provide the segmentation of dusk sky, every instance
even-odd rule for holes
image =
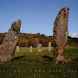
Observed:
[[[78,34],[78,0],[0,0],[0,32],[7,32],[12,22],[18,19],[21,19],[22,23],[22,27],[21,32],[32,33],[39,33],[48,35],[52,35],[53,25],[56,15],[57,17],[58,12],[62,7],[66,6],[70,8],[69,24],[69,33],[73,35],[78,35],[77,32]]]

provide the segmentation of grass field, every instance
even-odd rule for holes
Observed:
[[[30,48],[27,48],[23,47],[19,49],[19,51],[16,50],[16,54],[14,54],[18,57],[19,56],[28,56],[30,58],[31,55],[31,58],[39,56],[47,55],[53,57],[53,48],[51,48],[51,51],[48,51],[48,47],[44,47],[40,48],[41,50],[39,53],[38,48],[32,48],[32,52],[30,52]],[[78,57],[78,48],[72,47],[68,48],[66,48],[64,53],[66,57],[69,57],[74,58]]]
[[[54,62],[53,64],[53,61],[46,60],[43,58],[42,57],[43,55],[47,55],[52,56],[53,52],[54,51],[48,52],[48,48],[42,47],[41,49],[43,50],[40,52],[38,52],[37,48],[33,48],[33,50],[31,53],[29,48],[20,48],[20,49],[19,53],[16,49],[16,58],[9,62],[5,64],[1,64],[0,67],[0,78],[70,78],[68,77],[73,78],[78,78],[78,63],[76,64],[62,64],[64,65],[60,64],[57,64],[57,66]],[[77,58],[78,56],[78,48],[72,48],[74,47],[66,49],[65,50],[65,56],[67,57],[69,56],[73,58]]]

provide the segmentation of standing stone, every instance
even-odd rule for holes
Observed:
[[[30,51],[32,54],[32,46],[30,46]]]
[[[68,20],[69,12],[69,8],[65,7],[61,9],[58,14],[55,20],[54,24],[53,35],[55,44],[54,49],[54,55],[56,58],[56,62],[59,63],[59,62],[64,63],[65,58],[64,55],[64,48],[65,48],[67,43],[68,29]]]
[[[9,30],[9,31],[13,31],[17,33],[21,32],[20,31],[21,25],[21,20],[16,20],[18,21],[13,22],[10,29]]]
[[[51,42],[49,42],[48,45],[48,51],[51,52],[51,47],[52,49],[51,45]]]
[[[15,49],[16,49],[16,45],[17,45],[17,39],[18,37],[17,37],[17,33],[21,32],[19,30],[21,26],[20,26],[21,24],[19,23],[19,20],[14,23],[14,26],[11,26],[11,28],[9,29],[9,31],[5,34],[5,36],[1,45],[0,45],[0,63],[4,63],[11,60],[15,56]],[[15,28],[18,27],[17,30],[13,29],[13,27]],[[12,24],[13,25],[13,24]]]
[[[39,43],[37,47],[39,53],[40,52],[42,51],[41,47],[43,46]]]
[[[20,47],[18,46],[16,46],[16,52],[20,52]]]

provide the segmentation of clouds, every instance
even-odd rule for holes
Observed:
[[[76,32],[74,33],[69,33],[69,36],[73,37],[78,38],[78,33]]]

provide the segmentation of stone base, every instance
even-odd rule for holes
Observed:
[[[64,62],[65,59],[64,56],[60,55],[59,54],[56,58],[56,64],[60,63],[64,64],[65,60]]]
[[[64,56],[60,55],[59,54],[56,58],[56,64],[60,64],[59,63],[61,64],[70,63],[72,62],[71,58],[66,59]]]

